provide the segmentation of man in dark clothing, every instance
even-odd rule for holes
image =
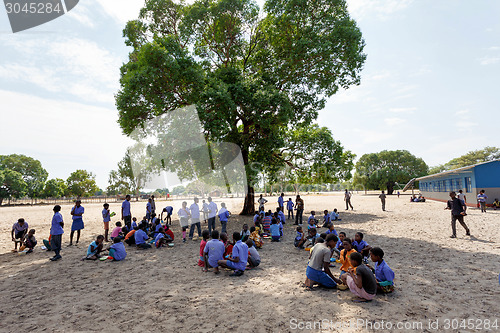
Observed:
[[[457,198],[455,192],[450,192],[449,196],[451,199],[447,202],[447,206],[445,209],[451,209],[451,216],[452,234],[449,238],[456,238],[456,221],[458,220],[460,224],[464,227],[466,231],[466,235],[470,236],[470,231],[464,221],[465,211],[465,203],[461,200]]]

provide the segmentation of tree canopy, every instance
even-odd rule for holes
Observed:
[[[500,148],[494,147],[485,147],[485,148],[478,150],[471,151],[459,157],[455,158],[444,164],[432,167],[428,173],[433,174],[456,169],[476,164],[495,160],[500,159]]]
[[[36,198],[41,196],[45,182],[48,176],[48,172],[42,167],[41,162],[33,158],[24,155],[16,154],[12,154],[10,155],[0,155],[0,170],[5,169],[16,171],[21,174],[23,179],[26,184],[26,189],[25,194],[32,198]]]
[[[267,0],[262,11],[253,0],[198,0],[191,4],[177,3],[170,0],[147,0],[137,20],[128,22],[124,30],[127,45],[133,48],[128,62],[121,67],[121,88],[116,97],[120,127],[128,135],[151,119],[185,106],[196,105],[207,143],[228,142],[239,146],[246,171],[247,195],[242,213],[254,213],[254,186],[259,172],[270,166],[289,165],[302,160],[291,151],[285,154],[283,150],[293,134],[302,133],[300,129],[309,126],[324,106],[326,100],[340,89],[360,83],[359,73],[366,57],[363,52],[364,44],[360,30],[349,16],[345,1],[315,0]],[[333,164],[342,159],[343,152],[335,150],[336,154],[330,157]],[[318,150],[327,149],[318,142],[314,148]]]
[[[22,174],[16,171],[9,169],[0,170],[0,205],[4,199],[19,198],[24,197],[26,194],[28,186],[24,180]]]
[[[64,180],[59,178],[54,178],[56,179],[51,179],[46,182],[42,193],[42,197],[45,198],[59,198],[64,196],[69,193],[68,192],[68,188],[65,181]]]
[[[405,184],[413,178],[424,176],[428,174],[428,167],[424,160],[413,155],[409,152],[404,150],[389,151],[385,150],[378,153],[372,153],[363,155],[356,164],[356,170],[353,181],[354,186],[360,185],[369,190],[387,190],[388,194],[393,194],[395,183]]]
[[[93,196],[99,189],[95,180],[95,175],[91,172],[84,170],[76,170],[68,177],[67,182],[67,186],[69,193],[78,196],[86,196],[84,197]]]

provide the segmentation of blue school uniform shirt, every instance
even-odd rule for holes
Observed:
[[[279,196],[278,201],[279,206],[282,207],[284,206],[284,198],[281,196]]]
[[[324,219],[325,223],[329,223],[331,222],[331,218],[329,214],[325,214],[327,215],[324,215]]]
[[[337,236],[338,238],[338,234],[336,230],[334,228],[332,232],[329,228],[325,233],[328,234],[333,234]]]
[[[126,200],[122,203],[123,215],[124,216],[131,216],[130,206],[130,202]]]
[[[75,206],[72,210],[74,214],[83,214],[84,212],[84,208],[83,206],[77,207]],[[72,215],[72,219],[74,220],[78,219],[82,219],[83,218],[82,216],[78,216]]]
[[[61,225],[59,224],[64,221],[63,220],[62,215],[59,213],[61,212],[56,212],[53,216],[51,225],[50,234],[53,235],[60,235],[64,233],[64,231]]]
[[[152,207],[151,203],[148,202],[146,206],[147,213],[152,213]]]
[[[97,245],[96,241],[93,241],[89,246],[87,252],[87,256],[93,255],[96,254],[98,245]],[[92,251],[92,248],[94,248],[94,251]]]
[[[155,243],[162,238],[164,238],[164,235],[162,233],[158,233],[156,236],[154,241]]]
[[[278,215],[279,219],[280,219],[281,223],[286,223],[286,219],[285,215],[281,210]]]
[[[111,220],[109,211],[106,209],[104,209],[102,210],[103,222],[110,222]]]
[[[230,217],[229,212],[226,210],[225,210],[220,214],[219,215],[219,220],[222,222],[227,222],[229,217]],[[222,208],[221,209],[222,211]]]
[[[289,210],[293,210],[294,205],[293,201],[287,201],[287,209]]]
[[[343,241],[342,241],[339,239],[336,244],[336,248],[340,250],[344,249],[343,248]]]
[[[225,246],[223,242],[217,239],[210,239],[206,244],[204,249],[204,253],[207,253],[209,265],[213,267],[218,267],[218,260],[223,260],[225,250]]]
[[[172,206],[169,206],[165,207],[166,212],[170,215],[172,215],[173,211],[173,207]]]
[[[384,281],[391,281],[391,283],[394,279],[395,275],[391,268],[387,265],[385,261],[381,261],[383,262],[381,264],[375,263],[375,274],[376,278],[379,282]]]
[[[368,246],[368,243],[366,241],[362,240],[358,243],[357,241],[353,241],[352,243],[352,247],[358,252],[361,252],[362,249]]]
[[[137,224],[134,220],[131,225],[131,229],[135,229],[133,228],[137,227]],[[131,231],[130,229],[129,231]]]
[[[238,257],[240,262],[236,263],[233,262],[234,267],[239,270],[244,271],[246,267],[248,259],[248,246],[240,240],[238,240],[233,247],[232,254],[232,259]]]
[[[330,215],[330,219],[335,221],[336,220],[338,219],[339,215],[339,214],[333,211]]]
[[[146,243],[146,242],[148,238],[147,234],[141,229],[138,229],[134,234],[135,241],[136,245],[142,244]]]
[[[280,229],[278,224],[271,224],[270,229],[271,236],[276,236],[280,237]]]
[[[256,222],[260,215],[261,214],[255,214],[253,220],[254,224]]]
[[[314,225],[315,223],[315,216],[311,215],[310,216],[308,219],[308,224],[311,224],[311,220]]]
[[[298,241],[302,239],[303,233],[297,231],[296,234],[295,240]]]
[[[118,261],[125,259],[126,255],[127,255],[125,247],[122,241],[118,243],[116,243],[112,244],[110,248],[115,250],[114,255],[114,259]]]

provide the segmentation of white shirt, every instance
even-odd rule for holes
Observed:
[[[212,201],[208,205],[209,213],[208,217],[211,218],[216,216],[218,211],[216,203]]]
[[[186,209],[183,208],[179,209],[178,213],[179,217],[184,218],[188,218],[188,214],[187,209]]]

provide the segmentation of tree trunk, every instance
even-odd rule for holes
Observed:
[[[387,193],[388,195],[392,195],[394,191],[394,184],[395,186],[394,182],[387,182]]]
[[[247,185],[247,193],[245,197],[244,204],[242,211],[241,210],[240,215],[253,215],[255,211],[255,206],[254,189],[251,185]]]

